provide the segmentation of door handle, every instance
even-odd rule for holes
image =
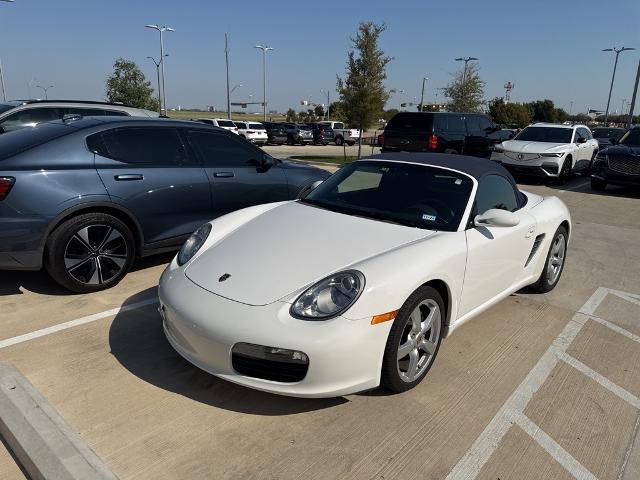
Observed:
[[[234,177],[234,173],[232,172],[215,172],[214,175],[215,178],[230,178]]]
[[[143,180],[143,175],[141,174],[122,174],[120,175],[115,175],[114,178],[117,181],[128,181],[139,180]]]

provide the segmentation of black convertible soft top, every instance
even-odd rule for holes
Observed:
[[[459,171],[465,173],[474,178],[479,182],[482,178],[488,175],[500,175],[509,181],[517,194],[521,207],[526,201],[526,197],[519,190],[515,180],[509,171],[501,165],[491,160],[475,157],[454,154],[438,153],[388,152],[386,153],[364,157],[360,160],[395,161],[435,166],[447,168]]]

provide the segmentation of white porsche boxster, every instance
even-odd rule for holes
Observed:
[[[389,153],[357,161],[345,166],[299,200],[250,207],[227,215],[199,227],[162,274],[159,287],[160,307],[166,337],[179,354],[202,369],[224,379],[264,391],[302,397],[332,397],[380,387],[402,392],[419,384],[433,364],[442,339],[455,328],[527,284],[544,293],[557,286],[565,261],[570,233],[570,212],[561,200],[520,191],[511,176],[500,164],[476,158],[439,154]]]

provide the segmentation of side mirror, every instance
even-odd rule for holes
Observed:
[[[302,199],[306,197],[309,193],[319,186],[323,181],[324,180],[319,180],[312,183],[312,184],[300,191],[297,197],[298,199]]]
[[[488,209],[485,213],[478,215],[474,218],[474,225],[477,227],[485,226],[506,227],[512,227],[518,225],[520,221],[519,217],[514,213],[506,210],[498,209]]]
[[[578,144],[582,144],[586,142],[586,139],[581,137],[579,138],[578,138],[576,143]]]

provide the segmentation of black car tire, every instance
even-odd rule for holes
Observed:
[[[352,146],[355,145],[355,142],[351,141],[348,141],[346,142],[348,146]]]
[[[592,177],[590,181],[590,186],[592,190],[601,192],[605,191],[607,184],[605,181],[598,179]]]
[[[134,262],[136,249],[133,234],[126,224],[114,216],[102,213],[86,213],[66,221],[57,227],[49,237],[45,247],[45,267],[50,276],[58,283],[69,290],[79,293],[87,293],[107,289],[117,284],[127,274]]]
[[[446,310],[442,297],[435,289],[429,286],[424,286],[417,289],[405,302],[400,309],[392,325],[386,344],[381,371],[381,386],[393,392],[402,392],[413,388],[423,380],[435,361],[438,352],[445,326]],[[434,352],[426,359],[429,363],[420,371],[418,376],[411,381],[403,380],[400,373],[400,363],[398,357],[398,352],[402,339],[411,333],[411,313],[425,302],[435,304],[439,309],[439,316],[437,330],[431,333],[436,335]],[[431,327],[427,332],[431,332]]]
[[[572,168],[572,157],[568,156],[563,163],[558,176],[557,181],[558,185],[564,185],[568,181],[571,176]]]
[[[561,277],[566,261],[566,256],[568,249],[568,233],[565,227],[561,225],[557,229],[552,239],[545,261],[543,270],[537,281],[530,287],[541,293],[546,293],[554,289]],[[555,279],[551,282],[549,281],[548,274],[549,263],[552,261],[552,253],[556,240],[560,236],[564,236],[564,253],[560,267],[560,270]]]
[[[599,150],[594,150],[594,151],[591,158],[589,163],[582,173],[585,176],[590,176],[591,173],[593,168],[593,164],[597,155],[598,151]]]
[[[344,140],[342,136],[337,136],[335,139],[335,144],[338,146],[342,146],[344,142]]]
[[[294,145],[294,141],[292,136],[288,136],[287,139],[287,145],[292,145],[290,146]]]

